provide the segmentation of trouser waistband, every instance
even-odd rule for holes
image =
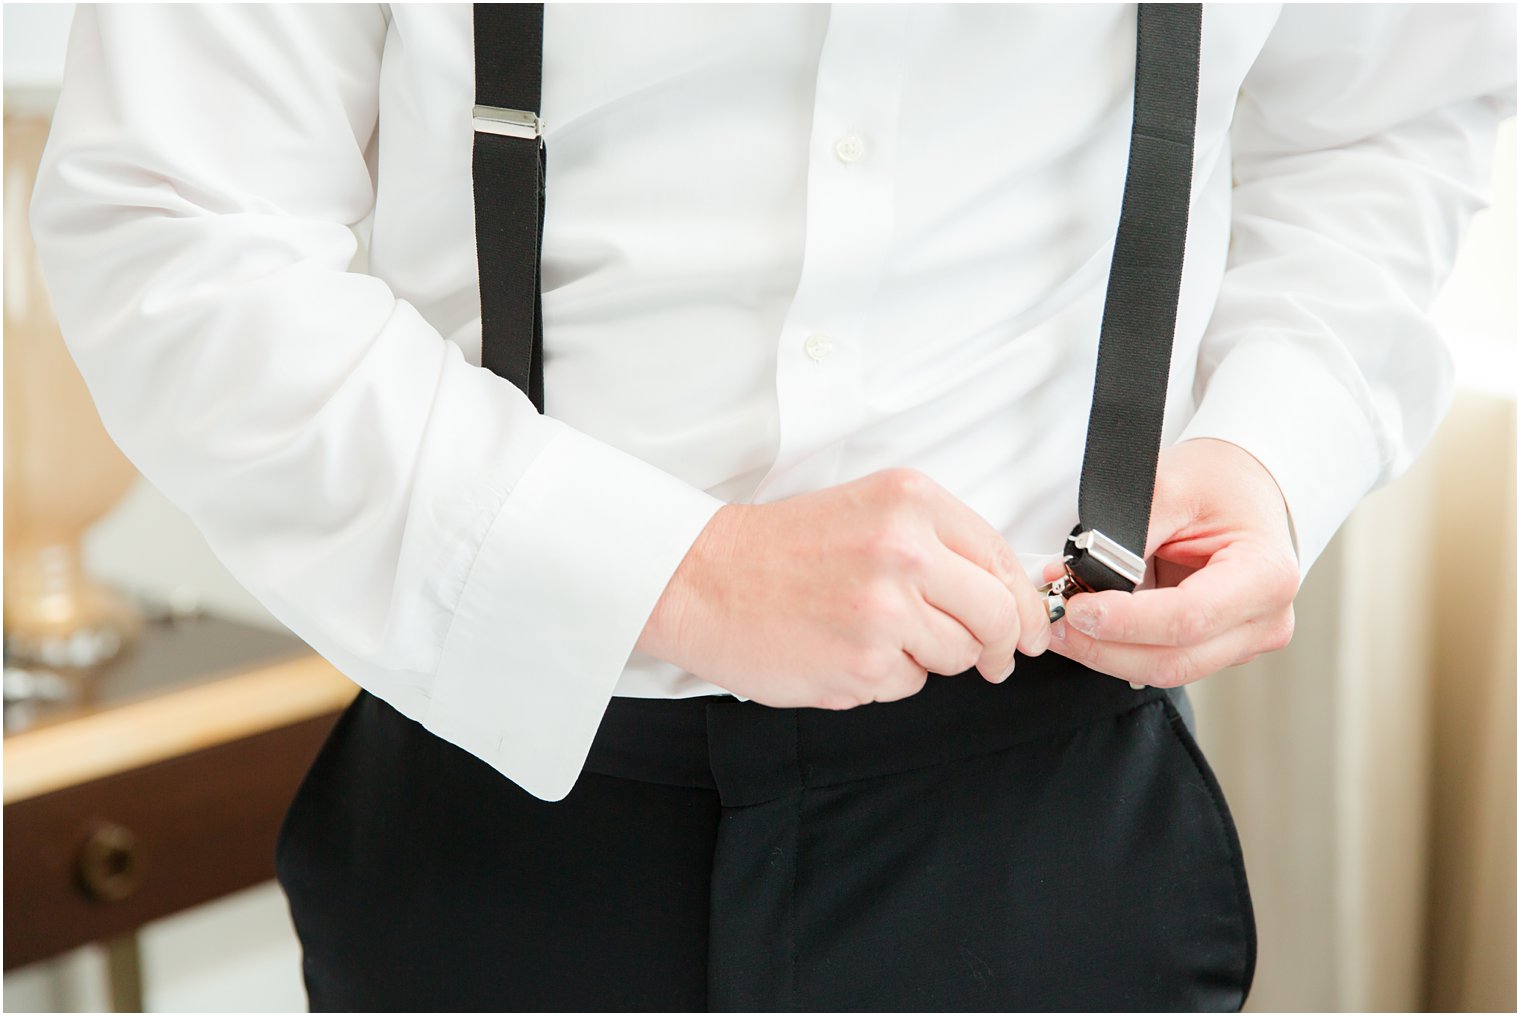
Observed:
[[[1160,688],[1136,690],[1123,681],[1097,673],[1056,654],[1050,652],[1036,658],[1019,657],[1014,674],[999,686],[989,683],[974,669],[953,676],[930,674],[925,688],[911,698],[839,711],[809,708],[773,708],[723,695],[664,700],[613,697],[583,768],[590,772],[655,783],[718,790],[723,806],[754,805],[798,791],[953,762],[1070,731],[1094,720],[1117,715],[1167,696]]]

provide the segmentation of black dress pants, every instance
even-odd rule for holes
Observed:
[[[1239,843],[1217,783],[1172,700],[1045,653],[995,687],[973,673],[932,676],[916,697],[844,711],[774,709],[721,696],[673,701],[613,699],[582,777],[565,801],[546,804],[366,692],[342,716],[298,792],[279,836],[277,868],[303,948],[305,981],[313,1010],[436,1011],[1239,1010],[1254,972],[1255,930]]]

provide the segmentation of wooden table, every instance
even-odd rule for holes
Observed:
[[[132,649],[95,672],[72,675],[82,692],[72,702],[38,707],[14,730],[9,704],[4,742],[4,969],[10,970],[94,941],[107,943],[117,1011],[141,1011],[134,931],[150,921],[273,878],[275,835],[293,794],[337,716],[358,689],[294,636],[209,616],[149,621]]]

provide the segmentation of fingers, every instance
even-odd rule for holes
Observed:
[[[1011,589],[1018,580],[1027,583],[1027,577],[1007,541],[989,522],[953,495],[934,499],[932,518],[936,534],[944,546],[994,576]]]
[[[891,665],[879,675],[872,688],[870,700],[884,702],[911,697],[923,688],[927,680],[929,669],[923,666],[906,651],[899,651]]]
[[[975,665],[983,653],[983,646],[959,620],[936,607],[923,603],[919,612],[921,623],[904,633],[903,651],[920,667],[928,672],[943,675],[954,675],[962,673]]]
[[[921,592],[926,603],[959,622],[975,641],[978,652],[972,663],[989,681],[1000,682],[1012,670],[1015,646],[1021,634],[1022,620],[1017,599],[1012,591],[1000,580],[963,557],[947,549],[922,578]]]
[[[994,647],[1000,652],[1006,642],[1030,657],[1042,653],[1049,645],[1049,620],[1037,591],[1004,537],[975,511],[955,497],[935,498],[932,516],[936,533],[946,548],[999,581],[1013,597],[1015,629],[1012,633],[999,633],[993,630],[997,626],[986,619],[986,607],[967,606],[962,608],[947,605],[965,600],[942,588],[925,597],[961,620],[981,638],[992,638]],[[996,598],[986,601],[996,610],[1006,610],[1006,600]],[[989,661],[988,669],[997,670],[1000,679],[1008,668],[999,669]],[[967,587],[979,590],[989,589],[985,583],[975,583]],[[964,569],[949,569],[952,574],[967,575]],[[1012,665],[1011,649],[1005,658]]]
[[[1049,622],[1041,600],[1031,583],[1022,575],[1012,580],[1012,589],[966,559],[947,550],[936,566],[926,571],[921,588],[925,601],[958,621],[981,646],[980,655],[972,662],[985,678],[996,683],[1005,678],[1013,669],[1016,648],[1027,656],[1037,656],[1048,648],[1050,637]]]
[[[1280,649],[1290,641],[1293,628],[1293,612],[1291,606],[1270,616],[1246,622],[1200,644],[1187,646],[1153,646],[1096,640],[1068,626],[1052,641],[1051,650],[1096,671],[1139,684],[1169,687],[1192,682],[1228,667],[1247,662],[1262,653]]]
[[[1103,642],[1182,647],[1199,646],[1254,620],[1277,613],[1290,604],[1297,590],[1299,571],[1293,563],[1274,558],[1250,543],[1235,543],[1217,552],[1206,566],[1190,574],[1177,585],[1128,593],[1113,591],[1079,594],[1069,599],[1066,616],[1067,626]]]
[[[1021,623],[1017,649],[1027,656],[1037,656],[1047,649],[1051,640],[1051,627],[1046,607],[1034,584],[1021,572],[1017,580],[1013,583],[1012,592],[1016,600]]]

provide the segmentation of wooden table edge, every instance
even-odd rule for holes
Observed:
[[[103,777],[275,729],[342,709],[359,689],[327,661],[313,653],[56,724],[8,735],[4,740],[3,804],[7,805]]]

